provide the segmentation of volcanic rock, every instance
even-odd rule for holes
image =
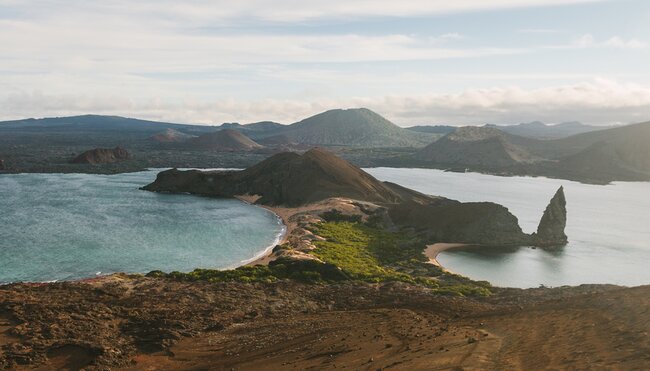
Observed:
[[[315,148],[302,155],[290,152],[277,154],[243,171],[202,172],[197,170],[181,171],[174,169],[159,173],[155,182],[143,187],[144,190],[159,192],[186,193],[220,197],[231,197],[239,195],[258,195],[257,204],[295,207],[310,204],[332,198],[344,198],[373,203],[385,209],[388,217],[396,226],[417,228],[425,231],[430,240],[488,245],[527,245],[536,243],[537,239],[522,231],[515,216],[505,207],[491,202],[465,203],[440,197],[429,196],[392,183],[380,182],[369,174],[327,151]],[[546,232],[542,241],[557,241],[557,238]],[[553,224],[545,221],[544,226]]]
[[[568,242],[568,238],[565,232],[565,230],[567,219],[566,200],[563,187],[560,187],[548,205],[543,215],[537,230],[533,237],[535,244],[539,246],[559,246],[564,245]]]
[[[142,188],[149,191],[166,192],[185,192],[210,196],[229,197],[248,194],[262,196],[256,203],[272,205],[298,206],[334,197],[344,197],[364,201],[390,203],[399,201],[400,197],[375,178],[344,160],[324,150],[315,148],[302,155],[291,152],[277,154],[243,171],[213,172],[168,170],[158,174],[156,181]]]
[[[75,164],[105,164],[118,162],[127,160],[131,158],[131,153],[119,146],[113,149],[99,148],[87,151],[78,156],[69,162]]]

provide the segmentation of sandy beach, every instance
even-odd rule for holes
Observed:
[[[321,203],[294,208],[280,207],[276,207],[254,204],[261,196],[253,195],[238,195],[236,198],[247,203],[267,209],[277,215],[282,221],[285,226],[286,230],[279,244],[287,243],[292,234],[298,227],[297,223],[293,217],[301,213],[314,212],[321,210],[329,209],[335,206],[340,206],[340,204],[335,205],[336,201],[334,199]],[[436,257],[443,251],[454,248],[468,246],[468,244],[460,243],[434,243],[436,244],[427,245],[423,253],[429,258],[429,263],[442,267]],[[276,258],[273,255],[272,249],[269,249],[265,255],[246,264],[247,265],[267,265]]]
[[[345,212],[355,213],[358,209],[353,200],[342,198],[331,198],[315,203],[298,207],[285,207],[261,205],[255,203],[260,197],[256,195],[240,195],[235,197],[240,200],[268,210],[276,214],[282,221],[286,229],[284,235],[278,243],[281,244],[292,242],[298,245],[301,240],[305,239],[304,230],[300,227],[299,223],[304,222],[304,218],[320,214],[325,211],[333,209],[341,210]],[[265,265],[276,259],[271,248],[265,255],[244,265]]]
[[[441,252],[449,249],[461,247],[469,245],[461,243],[435,243],[437,244],[427,245],[423,253],[429,258],[429,263],[442,267],[438,261],[437,257]]]

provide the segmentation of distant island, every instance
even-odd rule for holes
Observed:
[[[514,175],[544,176],[597,184],[604,184],[614,181],[650,181],[650,157],[646,144],[650,137],[650,122],[618,127],[597,127],[574,122],[552,125],[537,122],[508,126],[486,125],[459,128],[447,125],[401,128],[368,108],[329,110],[288,125],[267,121],[248,124],[230,123],[211,126],[187,125],[132,119],[123,117],[90,115],[0,122],[0,157],[5,162],[3,172],[77,172],[110,173],[134,171],[155,167],[240,168],[247,167],[277,153],[289,151],[302,153],[316,146],[324,147],[360,167],[422,167],[464,172],[473,171],[505,176]],[[133,155],[126,161],[110,161],[102,166],[69,164],[70,156],[95,148],[113,148],[117,146],[123,147]]]

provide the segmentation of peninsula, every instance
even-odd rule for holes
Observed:
[[[389,183],[383,183],[325,150],[314,149],[302,155],[282,153],[240,172],[164,171],[145,189],[160,192],[186,192],[214,197],[241,197],[279,212],[290,230],[284,242],[274,248],[268,265],[251,265],[224,271],[200,269],[190,272],[151,272],[146,275],[118,274],[77,282],[38,284],[19,283],[0,287],[0,368],[21,369],[180,369],[304,369],[308,368],[401,369],[464,368],[480,369],[587,368],[591,367],[637,369],[647,364],[650,344],[646,335],[649,287],[627,288],[604,285],[520,290],[496,287],[447,272],[431,263],[422,250],[431,242],[504,243],[545,246],[565,242],[566,201],[561,188],[546,209],[536,235],[523,234],[514,216],[504,207],[490,203],[464,203],[423,194]],[[550,352],[543,347],[551,337],[557,346]]]

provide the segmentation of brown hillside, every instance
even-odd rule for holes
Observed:
[[[166,129],[165,131],[155,134],[149,138],[150,140],[161,143],[166,143],[183,142],[188,140],[194,136],[183,133],[173,129]]]
[[[91,150],[85,152],[70,161],[71,163],[76,164],[102,164],[113,163],[130,159],[131,157],[130,153],[126,150],[118,146],[114,149],[98,148]]]
[[[232,129],[225,129],[216,132],[204,134],[188,141],[193,146],[199,148],[211,150],[228,152],[245,151],[249,151],[261,148],[263,147],[240,132]]]
[[[226,197],[244,194],[253,194],[262,196],[257,202],[274,206],[281,204],[291,206],[306,204],[332,197],[343,197],[372,202],[391,203],[399,201],[399,196],[369,174],[327,151],[319,149],[313,149],[302,155],[290,152],[277,154],[246,170],[234,172],[210,172],[169,170],[159,174],[155,182],[143,188],[152,191],[185,192]]]
[[[321,149],[312,149],[303,155],[287,152],[275,155],[243,171],[211,172],[170,170],[159,173],[155,182],[143,187],[144,191],[186,193],[223,197],[231,197],[241,195],[259,195],[258,203],[268,205],[280,205],[292,207],[302,206],[335,197],[371,202],[383,206],[392,220],[397,225],[427,230],[428,237],[434,241],[449,241],[492,245],[496,244],[523,245],[535,243],[531,236],[522,232],[517,219],[503,206],[492,203],[464,203],[439,197],[428,196],[391,183],[382,183],[367,173],[331,153]],[[559,243],[563,241],[545,241]]]

